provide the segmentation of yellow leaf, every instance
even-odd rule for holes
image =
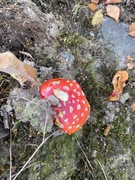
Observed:
[[[103,17],[102,11],[100,10],[96,11],[96,12],[93,17],[92,20],[92,25],[94,25],[94,26],[99,24],[103,22],[104,18]]]
[[[17,58],[13,53],[9,52],[4,52],[6,53],[0,53],[0,71],[4,72],[9,74],[18,81],[22,85],[27,81],[29,81],[31,85],[38,85],[37,73],[36,69],[29,65],[24,63],[18,59]]]
[[[119,21],[120,11],[119,7],[115,5],[107,5],[106,9],[108,16],[112,17],[114,19],[118,22]]]
[[[111,125],[108,125],[104,130],[103,134],[104,136],[108,136],[109,133],[111,129]]]
[[[125,86],[125,81],[129,80],[128,79],[128,75],[127,71],[117,71],[117,72],[114,76],[112,82],[114,90],[113,91],[109,97],[108,99],[111,101],[116,101],[121,97],[119,96],[123,93],[123,89]]]

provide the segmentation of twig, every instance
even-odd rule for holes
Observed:
[[[87,162],[92,170],[93,170],[93,168],[88,158],[82,148],[78,140],[76,139],[77,142],[79,147],[80,147],[81,150],[85,157],[87,161]]]
[[[19,53],[29,57],[33,60],[34,60],[34,59],[30,53],[23,51],[19,51]]]
[[[9,180],[15,180],[21,173],[23,171],[27,168],[27,166],[35,155],[43,145],[49,138],[55,134],[55,133],[52,134],[46,138],[45,137],[45,133],[47,124],[48,116],[47,110],[42,106],[35,102],[28,99],[24,97],[20,97],[20,98],[33,103],[41,108],[45,110],[46,116],[45,122],[44,126],[43,139],[41,143],[30,157],[28,160],[20,170],[18,173],[12,176],[12,140],[11,136],[12,138],[11,129],[10,132],[10,151],[9,149],[10,153],[10,173],[9,177],[10,176]],[[18,97],[16,96],[11,96],[14,97]]]
[[[12,179],[12,132],[10,127],[10,144],[9,148],[10,162],[10,166],[9,179],[10,180]]]
[[[14,177],[12,180],[15,180],[21,173],[26,167],[28,165],[35,155],[43,145],[49,138],[55,134],[54,132],[53,134],[52,134],[46,138],[45,137],[44,141],[42,141],[40,145],[38,147],[30,157],[28,160],[20,170]]]
[[[76,139],[77,143],[80,149],[80,148],[85,158],[85,157],[88,164],[90,166],[88,167],[89,170],[89,172],[92,176],[94,180],[95,180],[95,178],[92,172],[90,171],[90,168],[93,170],[93,168],[86,154],[83,150],[78,140]],[[91,167],[89,168],[89,167]]]
[[[101,168],[105,178],[105,180],[109,180],[108,179],[106,175],[105,171],[102,165],[98,159],[96,159]]]
[[[86,167],[89,169],[89,171],[93,178],[95,180],[94,174],[91,172],[90,168],[93,170],[93,168],[86,154],[82,148],[78,140],[76,139],[77,143],[80,149],[80,148],[85,158],[86,158],[86,160],[89,166]],[[89,168],[89,167],[91,167]]]

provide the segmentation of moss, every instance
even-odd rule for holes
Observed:
[[[96,150],[97,154],[96,153],[96,158],[99,159],[104,166],[105,167],[108,178],[115,177],[115,179],[119,179],[119,178],[124,180],[126,176],[126,173],[127,169],[126,169],[130,162],[130,158],[129,148],[132,144],[131,139],[132,139],[131,135],[126,133],[127,128],[128,126],[128,122],[125,121],[125,116],[123,113],[123,116],[119,116],[119,118],[115,119],[116,120],[112,123],[114,127],[111,131],[111,133],[108,137],[104,138],[101,134],[102,134],[102,125],[101,123],[94,128],[97,132],[96,133],[92,133],[92,135],[95,138],[91,137],[91,144],[89,153],[91,154],[94,151],[92,150]],[[96,175],[99,171],[99,167],[98,169],[95,164],[92,164]],[[100,174],[99,177],[102,177]],[[110,169],[107,168],[109,167]]]
[[[82,44],[85,40],[86,39],[82,36],[81,35],[81,34],[75,32],[64,30],[59,34],[61,40],[61,44],[62,43],[64,47],[68,48],[73,49],[77,48],[78,49]]]
[[[104,176],[103,170],[101,168],[98,163],[95,162],[93,155],[94,152],[96,152],[96,157],[101,163],[105,169],[109,179],[113,177],[116,179],[125,179],[126,177],[127,167],[130,166],[130,159],[131,157],[129,153],[129,148],[133,146],[133,154],[135,149],[132,141],[133,136],[129,133],[127,133],[127,128],[130,127],[130,122],[126,121],[127,113],[125,106],[120,105],[120,113],[116,113],[114,122],[111,123],[114,128],[112,128],[108,136],[109,137],[104,137],[103,134],[104,125],[102,119],[104,115],[104,111],[106,108],[107,100],[105,96],[110,93],[112,89],[111,82],[109,85],[108,79],[108,75],[111,77],[115,71],[102,66],[102,70],[105,69],[105,76],[104,81],[100,82],[97,76],[97,71],[93,67],[93,61],[95,60],[90,59],[87,63],[82,61],[77,62],[77,67],[78,65],[82,68],[77,79],[80,83],[84,90],[91,105],[94,116],[98,118],[93,122],[88,122],[85,126],[83,135],[81,141],[83,144],[83,149],[91,164],[93,169],[92,172],[93,176],[98,179]],[[119,159],[117,168],[116,163],[112,169],[111,168],[113,163],[112,157],[116,158],[116,154]],[[78,156],[83,153],[78,147]],[[80,169],[84,163],[80,159]],[[125,160],[122,159],[122,154],[125,155]],[[89,174],[89,178],[93,178],[90,172]],[[78,173],[82,175],[82,169]],[[77,170],[75,171],[75,176],[77,176]],[[93,70],[89,72],[89,69]],[[92,120],[92,116],[90,121],[94,121]],[[108,83],[108,87],[106,83]],[[84,157],[86,163],[86,159]],[[107,168],[110,167],[110,169]]]
[[[43,147],[38,154],[40,154],[35,158],[39,160],[41,165],[40,168],[40,173],[39,175],[42,180],[43,177],[51,180],[59,179],[63,180],[70,176],[72,172],[75,168],[74,155],[74,151],[75,135],[71,136],[64,134],[66,135],[55,137],[57,138],[48,139],[50,140],[46,142]],[[30,171],[31,171],[31,174],[35,168],[33,167]]]
[[[110,91],[110,87],[106,86],[106,85],[103,80],[100,80],[100,75],[99,77],[98,70],[94,67],[95,65],[95,60],[93,59],[88,59],[87,62],[84,62],[77,60],[76,64],[76,68],[78,68],[79,74],[78,72],[76,79],[80,84],[86,95],[88,100],[90,103],[92,110],[95,111],[101,112],[105,107],[106,106],[106,102],[107,98],[105,97],[108,93]],[[79,67],[80,67],[82,68],[79,69]]]

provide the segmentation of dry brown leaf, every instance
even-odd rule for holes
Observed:
[[[9,74],[18,81],[22,85],[27,81],[28,81],[32,84],[30,85],[38,85],[37,73],[36,69],[31,66],[24,63],[18,59],[17,58],[13,53],[9,52],[4,52],[6,53],[0,53],[0,71],[4,72]]]
[[[108,125],[104,130],[103,134],[104,136],[108,136],[109,133],[111,129],[111,125]]]
[[[95,12],[98,8],[96,4],[94,3],[90,3],[89,2],[88,7],[92,12]]]
[[[98,4],[99,2],[99,0],[91,0],[92,3]]]
[[[117,72],[114,76],[112,82],[114,90],[113,91],[109,97],[108,99],[111,101],[117,101],[122,93],[123,93],[123,89],[125,86],[125,81],[129,80],[128,79],[128,75],[127,71],[117,71]]]
[[[133,36],[134,38],[135,36],[135,23],[131,23],[133,24],[129,25],[129,27],[128,31],[129,35]]]
[[[135,111],[135,102],[133,102],[131,106],[132,110]]]
[[[119,21],[120,11],[119,7],[115,5],[107,5],[106,9],[108,16],[109,16],[116,20],[117,23]]]
[[[135,60],[134,58],[130,56],[126,56],[126,60],[131,61]]]
[[[127,67],[129,71],[130,70],[134,68],[134,64],[132,63],[127,63]]]
[[[104,18],[103,17],[102,11],[100,10],[96,11],[96,12],[93,17],[92,19],[92,23],[91,21],[92,25],[94,25],[94,26],[99,24],[103,22]]]
[[[121,0],[104,0],[105,5],[106,4],[110,4],[115,3],[113,4],[117,3],[121,3],[123,1]]]

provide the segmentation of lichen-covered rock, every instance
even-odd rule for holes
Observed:
[[[14,89],[10,94],[10,99],[8,100],[8,104],[11,104],[11,100],[12,101],[12,105],[15,112],[16,120],[15,124],[16,123],[21,122],[30,122],[30,123],[35,130],[43,133],[44,134],[51,131],[52,129],[53,123],[52,116],[53,112],[49,104],[49,102],[40,99],[39,96],[38,89],[34,87],[30,90],[24,90],[20,88],[14,88]],[[8,105],[7,104],[6,108],[9,109]]]

